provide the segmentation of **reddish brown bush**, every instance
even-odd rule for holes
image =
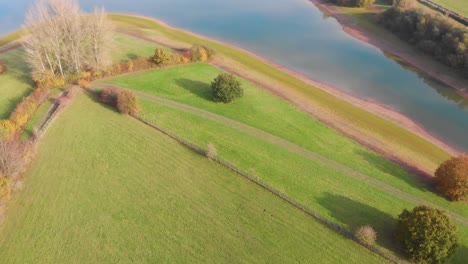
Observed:
[[[361,242],[367,245],[371,245],[375,244],[377,236],[377,234],[371,226],[360,226],[355,232],[355,237]]]
[[[117,104],[117,108],[120,113],[134,116],[138,114],[140,110],[140,107],[136,96],[133,92],[125,90],[118,92]]]
[[[434,180],[437,186],[437,188],[441,193],[447,197],[452,200],[460,201],[464,200],[464,201],[468,200],[468,156],[463,154],[457,158],[453,158],[442,163],[436,171]]]
[[[105,103],[115,107],[116,105],[117,107],[117,102],[119,91],[117,88],[113,87],[107,87],[103,88],[100,94],[100,100]]]

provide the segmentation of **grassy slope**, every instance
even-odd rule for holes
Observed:
[[[0,55],[0,61],[3,61],[8,67],[8,71],[6,74],[0,75],[0,119],[6,119],[14,108],[21,99],[32,91],[32,85],[29,76],[29,71],[24,61],[22,49],[15,49]]]
[[[431,0],[434,2],[448,9],[458,13],[465,16],[466,17],[468,17],[468,1],[464,0]]]
[[[193,262],[279,262],[339,262],[344,259],[355,263],[382,262],[378,258],[353,242],[346,240],[271,194],[212,162],[185,149],[167,137],[131,118],[122,116],[79,93],[75,101],[54,123],[41,142],[37,156],[26,176],[26,186],[12,202],[5,223],[0,228],[0,259],[6,263],[118,263]]]
[[[21,37],[23,33],[23,30],[20,30],[16,31],[0,38],[0,47],[10,44],[15,41],[19,40]]]
[[[328,109],[337,115],[348,120],[359,127],[371,133],[376,134],[390,144],[398,147],[402,155],[413,160],[418,160],[430,167],[434,168],[449,157],[447,153],[439,148],[406,130],[378,117],[338,99],[321,90],[309,85],[285,72],[258,59],[246,54],[239,50],[174,29],[164,26],[156,22],[139,17],[123,15],[111,15],[112,19],[131,26],[139,28],[156,30],[158,34],[162,34],[171,39],[187,43],[204,43],[209,45],[222,54],[238,62],[252,70],[270,78],[296,92],[298,92],[305,98]]]
[[[317,212],[328,219],[350,230],[354,230],[358,227],[364,225],[372,225],[378,234],[378,245],[390,249],[394,248],[392,234],[397,215],[404,209],[410,209],[416,206],[394,197],[360,182],[355,181],[344,175],[295,153],[290,152],[278,146],[266,142],[261,139],[242,132],[220,123],[189,113],[168,107],[143,99],[141,103],[143,107],[142,115],[146,119],[166,129],[199,146],[206,147],[208,143],[212,143],[216,146],[219,157],[232,163],[271,186],[276,188],[307,207]],[[466,251],[459,250],[453,259],[453,263],[462,263],[468,255]],[[460,225],[463,246],[468,247],[468,227]]]
[[[112,54],[112,59],[114,63],[124,62],[130,59],[134,59],[138,57],[147,57],[153,55],[155,50],[156,46],[147,42],[136,39],[123,34],[118,33],[114,35],[114,46]]]
[[[335,160],[352,168],[390,184],[398,188],[468,217],[468,211],[465,206],[459,203],[451,203],[429,191],[430,187],[419,178],[406,172],[394,164],[314,120],[285,102],[246,81],[241,81],[245,91],[245,96],[237,102],[228,105],[214,103],[211,99],[209,82],[222,71],[208,64],[201,63],[160,70],[146,71],[105,80],[101,83],[116,85],[129,88],[192,105],[237,120],[275,135],[320,154],[330,159]]]

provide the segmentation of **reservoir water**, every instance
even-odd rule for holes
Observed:
[[[413,119],[432,134],[458,149],[468,152],[468,100],[458,95],[450,88],[419,73],[407,69],[390,58],[377,48],[355,39],[345,33],[335,19],[327,16],[312,3],[306,0],[161,0],[79,0],[83,9],[90,10],[96,5],[104,6],[108,11],[136,13],[160,19],[173,26],[190,30],[209,37],[228,42],[256,53],[274,62],[301,73],[318,81],[332,85],[351,94],[384,104]],[[12,1],[8,0],[0,0],[0,36],[20,27],[26,11],[33,0]]]

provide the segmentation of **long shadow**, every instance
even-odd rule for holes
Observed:
[[[355,151],[355,153],[363,158],[368,162],[378,169],[382,172],[393,176],[399,179],[404,181],[411,186],[420,190],[432,192],[436,193],[435,187],[431,179],[432,177],[426,173],[411,165],[406,163],[402,165],[401,161],[393,160],[388,160],[376,154],[359,150]]]
[[[184,78],[180,78],[175,80],[175,83],[180,87],[201,98],[205,100],[212,101],[212,96],[210,86],[210,84],[204,82],[192,80]]]
[[[130,53],[126,55],[129,60],[133,60],[138,58],[139,56],[138,55],[133,53]]]
[[[468,260],[468,247],[461,245],[455,252],[451,259],[448,260],[447,263],[466,263],[466,260]]]
[[[377,244],[388,249],[401,256],[403,255],[396,243],[394,243],[393,237],[393,233],[396,222],[396,218],[369,205],[356,201],[344,196],[330,193],[326,193],[323,197],[317,199],[319,204],[330,211],[331,216],[346,227],[353,232],[361,226],[368,225],[372,226],[377,233]]]

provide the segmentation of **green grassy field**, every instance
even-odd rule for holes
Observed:
[[[124,62],[133,59],[140,57],[148,57],[154,54],[156,46],[147,42],[136,39],[123,34],[118,33],[114,35],[114,46],[115,46],[112,50],[112,59],[114,63]]]
[[[29,69],[24,61],[22,49],[15,49],[0,55],[0,61],[3,61],[7,65],[8,69],[7,73],[0,75],[0,119],[6,119],[15,107],[17,103],[19,103],[23,97],[29,94],[34,88],[29,76]]]
[[[5,223],[0,228],[0,259],[5,263],[104,263],[209,262],[213,263],[228,262],[266,263],[277,262],[307,262],[340,263],[344,259],[351,263],[381,263],[382,260],[357,244],[338,235],[282,200],[209,160],[184,148],[171,139],[131,118],[122,116],[114,111],[95,102],[83,94],[78,94],[74,102],[56,120],[41,141],[36,158],[27,174],[24,188],[11,203]]]
[[[399,189],[437,204],[467,217],[468,213],[466,206],[459,203],[451,203],[433,193],[428,183],[414,175],[410,174],[382,157],[350,140],[309,117],[289,104],[248,82],[241,80],[245,94],[241,100],[231,104],[217,104],[211,100],[210,82],[222,71],[206,63],[193,64],[160,70],[146,71],[105,80],[99,85],[108,84],[136,90],[195,106],[244,123],[289,141],[393,186]]]
[[[354,230],[363,225],[372,225],[378,234],[378,246],[397,252],[393,243],[392,234],[397,215],[404,209],[414,208],[415,204],[411,204],[361,182],[351,179],[347,176],[321,164],[310,160],[305,157],[289,151],[281,147],[267,142],[260,138],[218,122],[190,113],[161,105],[145,99],[140,99],[143,107],[142,115],[145,119],[162,127],[201,147],[206,147],[210,142],[216,146],[219,157],[232,163],[238,167],[285,194],[328,219],[350,230]],[[468,256],[467,252],[460,250],[453,259],[453,263],[461,263]],[[468,227],[460,225],[461,237],[468,238]],[[462,244],[468,247],[468,240],[463,239]]]
[[[431,0],[434,2],[448,9],[465,16],[466,17],[468,17],[468,1],[462,0]]]

